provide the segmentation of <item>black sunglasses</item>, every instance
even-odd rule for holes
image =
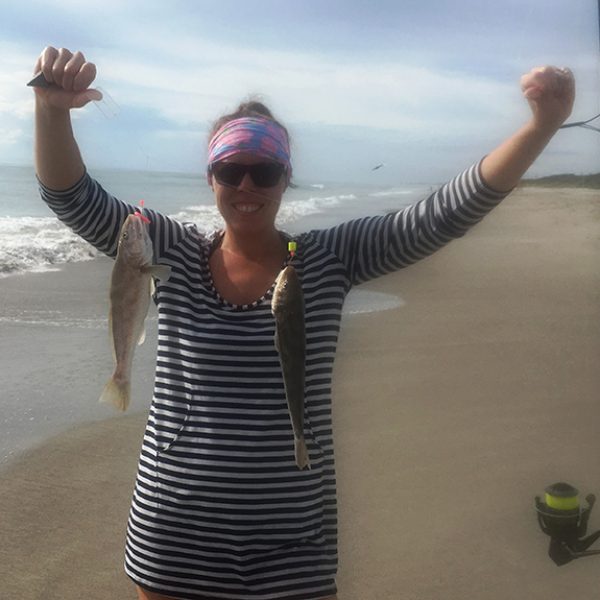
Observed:
[[[247,165],[230,162],[215,162],[210,167],[210,171],[220,184],[238,187],[246,174],[249,173],[252,180],[256,186],[265,188],[272,187],[278,184],[282,175],[285,171],[285,166],[279,163],[269,162],[259,163]]]

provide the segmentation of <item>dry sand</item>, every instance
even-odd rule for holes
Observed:
[[[600,197],[594,190],[518,190],[464,238],[413,267],[370,283],[369,289],[400,294],[407,304],[396,310],[345,317],[335,370],[334,417],[339,508],[339,600],[507,600],[557,600],[567,597],[591,597],[597,593],[600,555],[557,568],[546,555],[547,539],[537,528],[533,498],[552,482],[565,480],[588,492],[600,493],[600,268]],[[138,413],[72,429],[23,455],[0,470],[0,597],[15,599],[135,599],[134,589],[122,570],[124,531],[145,416]],[[71,278],[72,293],[94,292],[99,265],[93,263],[84,278]],[[89,383],[72,375],[62,393],[80,398]],[[136,365],[140,379],[151,378],[153,368],[150,361]],[[40,387],[33,372],[24,389]],[[594,514],[589,529],[600,528],[600,515]],[[96,386],[106,375],[87,373]],[[84,344],[68,328],[62,334]]]

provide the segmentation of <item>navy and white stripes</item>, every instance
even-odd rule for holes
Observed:
[[[337,509],[331,414],[331,378],[344,298],[352,286],[416,262],[467,231],[505,196],[485,187],[476,164],[425,200],[394,214],[355,220],[327,230],[312,231],[297,237],[298,250],[293,262],[301,278],[305,298],[307,347],[306,368],[305,432],[312,470],[300,471],[295,464],[293,436],[274,339],[275,324],[270,310],[271,290],[251,305],[236,306],[221,298],[213,285],[207,258],[220,233],[204,237],[193,224],[182,224],[148,209],[157,262],[172,266],[171,280],[158,284],[155,296],[159,317],[155,387],[141,454],[127,532],[125,568],[131,578],[144,587],[176,598],[239,600],[312,600],[336,593],[337,562]],[[41,187],[42,195],[61,220],[102,251],[114,257],[120,224],[136,208],[117,201],[86,174],[73,188],[60,193]]]

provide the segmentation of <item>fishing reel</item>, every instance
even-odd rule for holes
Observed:
[[[592,508],[596,499],[594,494],[586,495],[587,507],[581,509],[578,496],[579,491],[567,483],[559,482],[545,488],[545,502],[542,502],[539,496],[535,497],[538,522],[543,532],[550,537],[550,542],[548,554],[557,566],[561,566],[575,559],[596,554],[600,554],[600,550],[587,550],[600,536],[600,530],[586,537],[585,537]]]

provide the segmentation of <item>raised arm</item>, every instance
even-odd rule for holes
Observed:
[[[487,184],[492,188],[499,191],[509,191],[517,185],[524,174],[543,150],[553,136],[570,114],[573,106],[575,95],[575,85],[573,76],[570,70],[553,67],[541,67],[532,70],[521,78],[521,88],[532,109],[532,116],[530,121],[484,158],[481,167],[482,175]]]
[[[533,113],[530,121],[478,163],[460,174],[429,197],[396,213],[352,221],[327,230],[314,233],[325,247],[331,250],[346,268],[350,282],[356,284],[415,263],[436,251],[452,240],[462,236],[498,204],[518,183],[521,177],[541,152],[570,113],[574,99],[574,81],[570,70],[545,67],[533,70],[522,78],[521,85]]]
[[[47,46],[38,59],[35,68],[35,72],[43,71],[45,79],[54,85],[47,88],[34,88],[36,97],[35,110],[35,163],[37,176],[43,184],[52,190],[64,190],[70,188],[81,179],[86,170],[73,133],[70,116],[70,109],[82,107],[92,100],[98,100],[102,98],[101,92],[89,88],[96,75],[95,65],[86,61],[81,52],[72,53],[64,48],[59,50]]]
[[[89,88],[97,73],[93,63],[87,62],[81,52],[73,53],[63,48],[59,50],[48,46],[40,56],[36,64],[35,73],[42,71],[46,80],[53,85],[46,88],[35,88],[36,100],[35,163],[42,198],[62,222],[99,250],[111,256],[115,256],[120,229],[127,216],[137,210],[136,206],[121,201],[111,195],[87,173],[71,127],[70,110],[102,98],[100,91]],[[187,235],[185,226],[173,219],[151,210],[145,210],[146,217],[150,217],[150,232],[154,245],[155,260],[160,260],[170,248],[177,244]]]

